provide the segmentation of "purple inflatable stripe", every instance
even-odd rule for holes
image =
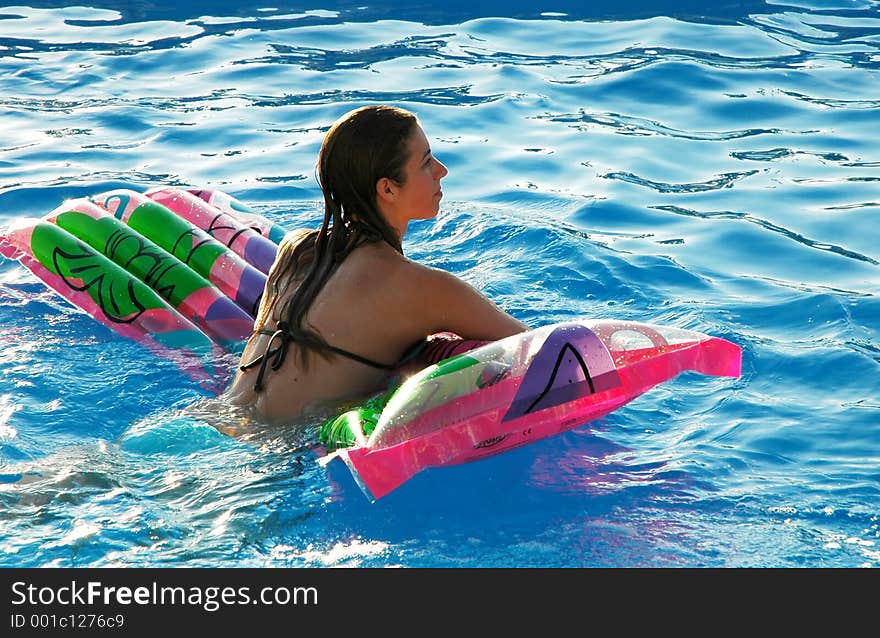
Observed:
[[[259,306],[260,300],[263,294],[266,278],[264,274],[254,268],[247,268],[242,271],[241,279],[236,295],[235,300],[237,304],[248,312],[252,316],[256,316]]]
[[[232,319],[239,319],[248,316],[243,313],[242,309],[238,306],[230,299],[226,297],[220,297],[213,302],[208,308],[205,313],[205,317],[208,321]]]
[[[258,234],[252,234],[244,249],[245,253],[244,257],[246,261],[262,272],[267,275],[275,259],[278,246],[269,240]]]
[[[584,396],[618,387],[621,383],[611,356],[601,339],[585,326],[578,324],[563,324],[550,333],[533,359],[502,422],[514,419],[530,413],[563,404]]]

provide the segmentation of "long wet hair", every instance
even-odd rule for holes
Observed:
[[[419,122],[414,113],[396,107],[382,105],[362,107],[349,112],[334,123],[324,138],[317,161],[317,179],[324,196],[324,216],[319,230],[299,230],[288,233],[282,241],[267,280],[263,302],[255,323],[255,331],[261,331],[274,315],[280,319],[271,329],[284,331],[281,349],[273,359],[272,368],[277,369],[283,362],[289,341],[297,342],[304,366],[308,365],[308,354],[313,351],[325,357],[330,355],[327,343],[318,332],[304,325],[304,319],[310,307],[339,264],[357,247],[364,243],[384,241],[402,254],[401,239],[379,211],[376,199],[376,184],[380,178],[389,178],[402,185],[405,179],[404,166],[407,160],[407,143]],[[297,287],[292,294],[283,295],[286,285]],[[277,315],[274,307],[282,296],[284,300]]]

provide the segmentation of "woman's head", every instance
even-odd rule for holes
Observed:
[[[431,218],[437,215],[442,194],[440,181],[448,172],[445,166],[433,156],[428,140],[420,126],[416,126],[406,144],[406,160],[400,178],[382,177],[376,184],[377,205],[386,221],[395,229],[400,237],[404,235],[410,220]]]
[[[405,167],[409,154],[409,142],[415,132],[420,130],[417,117],[411,112],[395,107],[382,105],[362,107],[349,112],[334,123],[326,135],[318,157],[318,180],[324,194],[325,206],[325,227],[338,224],[357,234],[364,234],[372,240],[383,239],[399,250],[401,239],[381,213],[377,200],[376,188],[379,180],[386,178],[402,184],[406,181]]]
[[[408,220],[436,215],[440,197],[439,181],[447,172],[444,166],[431,156],[427,140],[415,115],[403,109],[385,105],[362,107],[349,112],[334,123],[326,135],[318,157],[317,177],[324,196],[324,217],[320,229],[289,234],[282,243],[268,277],[265,294],[255,326],[259,330],[274,318],[285,334],[297,343],[305,364],[310,350],[327,356],[328,346],[317,332],[303,325],[305,315],[339,263],[355,248],[365,242],[384,241],[402,254],[402,239]],[[286,346],[272,362],[273,369],[282,364],[286,351]]]

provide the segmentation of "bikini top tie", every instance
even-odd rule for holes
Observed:
[[[300,331],[292,331],[286,321],[277,322],[276,330],[261,329],[256,332],[259,334],[270,335],[265,347],[264,352],[248,362],[240,365],[239,370],[246,371],[259,365],[254,391],[258,393],[264,389],[264,379],[267,367],[271,363],[271,368],[274,372],[280,368],[286,356],[290,342],[297,342],[311,346],[317,349],[325,349],[371,367],[389,371],[395,370],[397,366],[384,364],[332,345],[319,342]]]

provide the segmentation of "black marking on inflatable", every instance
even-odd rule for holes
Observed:
[[[209,244],[213,241],[217,241],[209,237],[204,239],[203,239],[191,248],[182,260],[183,262],[188,264],[197,250],[205,244]],[[178,247],[183,240],[188,236],[199,238],[196,229],[191,229],[179,235],[173,246],[171,252],[176,255]]]
[[[482,449],[492,447],[502,442],[511,435],[508,434],[505,434],[493,437],[492,437],[479,442],[474,445],[474,449]]]
[[[202,196],[209,191],[201,190],[193,190],[189,192],[215,208],[219,208],[219,207],[209,202],[207,198]],[[263,230],[257,226],[249,226],[248,230],[251,230],[259,235],[263,236]],[[229,216],[234,218],[234,215],[229,215],[225,212],[221,211],[212,221],[211,228],[214,228],[213,223],[222,216]],[[211,231],[209,228],[209,234]],[[233,240],[237,238],[237,235]]]
[[[236,229],[235,225],[230,223],[225,225],[215,225],[222,217],[230,217],[225,213],[222,212],[214,217],[206,230],[210,235],[214,236],[214,232],[218,230],[234,230]],[[229,248],[242,235],[249,231],[254,231],[255,229],[248,227],[237,229],[226,244]]]
[[[226,216],[224,213],[220,213],[214,217],[206,229],[205,228],[206,232],[212,236],[215,236],[215,231],[228,230],[234,230],[234,225],[228,224],[222,225],[218,223],[221,218]],[[226,244],[229,247],[231,247],[232,240]]]
[[[243,228],[234,233],[230,240],[228,245],[231,247],[231,246],[235,241],[238,237],[244,234],[249,230],[252,230],[249,228]]]
[[[152,262],[144,277],[144,282],[152,288],[162,297],[170,302],[173,296],[175,287],[173,282],[163,286],[160,281],[172,270],[181,265],[177,259],[163,250],[148,247],[147,242],[144,238],[127,234],[120,230],[112,232],[106,243],[104,253],[117,263],[115,257],[124,241],[131,240],[137,242],[137,250],[122,266],[128,271],[133,262],[144,257]]]
[[[131,301],[138,311],[128,317],[120,317],[119,308],[112,293],[113,281],[109,284],[110,301],[116,312],[108,312],[108,304],[105,299],[104,288],[105,273],[101,272],[87,283],[84,278],[81,286],[75,284],[63,275],[59,257],[70,261],[93,258],[92,254],[83,246],[83,253],[79,254],[68,253],[57,247],[53,249],[52,260],[56,271],[71,289],[79,291],[85,291],[96,285],[98,293],[96,303],[110,321],[123,324],[132,323],[146,311],[146,307],[138,300],[134,288],[134,282],[129,279],[127,291]],[[97,264],[92,263],[86,265],[69,268],[71,274],[77,275],[101,267]]]
[[[565,356],[566,351],[573,353],[589,385],[591,393],[595,393],[595,388],[593,380],[586,363],[578,350],[567,341],[560,350],[552,372],[549,376],[548,381],[544,389],[523,413],[528,415],[543,399],[552,388],[560,367]]]

